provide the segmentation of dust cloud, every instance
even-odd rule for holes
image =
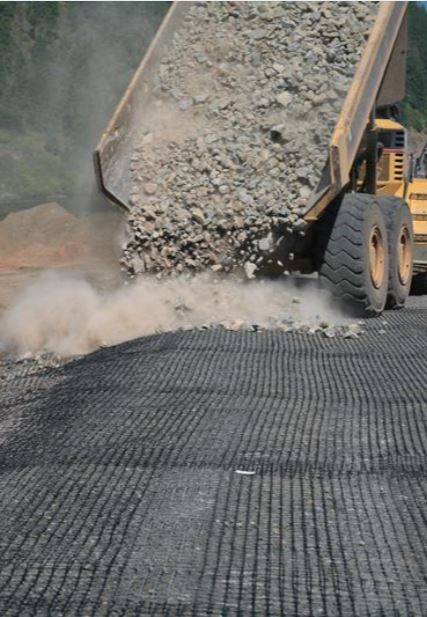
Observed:
[[[331,305],[328,296],[313,285],[298,290],[294,284],[285,282],[222,280],[206,273],[192,278],[181,278],[158,281],[154,278],[144,278],[110,291],[99,291],[78,272],[60,273],[52,271],[43,274],[22,292],[12,307],[7,310],[0,319],[0,352],[21,358],[50,352],[62,357],[85,354],[103,346],[110,346],[138,337],[164,331],[221,326],[231,330],[269,328],[288,330],[326,328],[329,322],[338,323],[344,319]]]

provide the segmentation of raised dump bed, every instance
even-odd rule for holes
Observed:
[[[380,89],[406,9],[406,2],[383,2],[380,6],[366,46],[340,114],[329,147],[330,174],[331,178],[329,188],[335,191],[347,181],[349,172],[371,111],[377,97],[380,104],[394,103],[404,96],[404,72],[398,64],[403,57],[404,29],[401,29],[401,44],[395,50],[393,61],[393,71],[389,71],[380,93]],[[155,96],[162,59],[170,46],[174,35],[184,23],[193,2],[173,2],[159,30],[125,92],[95,150],[96,173],[102,188],[111,199],[126,209],[130,208],[131,177],[130,170],[132,154],[140,139],[139,133],[142,117],[150,105],[150,97]],[[320,211],[318,191],[307,200],[308,218],[312,219]]]
[[[122,260],[130,274],[153,272],[160,276],[207,269],[229,271],[243,265],[249,277],[258,271],[289,269],[317,270],[315,222],[336,197],[349,189],[375,193],[377,146],[367,128],[370,120],[374,130],[374,108],[389,109],[404,96],[405,66],[405,2],[243,3],[190,3],[174,2],[95,150],[95,165],[100,186],[109,197],[129,212],[129,237]],[[366,180],[361,183],[354,179],[355,163],[365,149]]]

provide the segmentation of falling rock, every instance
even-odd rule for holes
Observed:
[[[142,139],[142,143],[143,145],[147,145],[151,143],[153,140],[153,134],[151,133],[147,133]]]
[[[133,270],[135,274],[140,274],[144,272],[145,270],[145,266],[144,261],[140,256],[136,255],[130,260],[130,265]]]
[[[271,233],[269,233],[266,237],[259,240],[258,242],[258,246],[261,251],[268,251],[272,250],[274,246],[273,237]]]
[[[284,91],[277,95],[276,98],[277,102],[281,104],[282,106],[286,107],[291,103],[292,99],[292,97],[290,93],[286,91]]]
[[[266,32],[265,30],[261,28],[258,28],[249,33],[250,38],[254,40],[258,41],[266,37]]]
[[[156,183],[149,182],[144,185],[144,192],[149,195],[152,195],[156,193],[158,186]]]
[[[186,111],[192,107],[193,105],[193,100],[192,98],[188,98],[186,99],[182,99],[179,103],[178,105],[181,111]]]
[[[154,208],[149,206],[150,205],[145,205],[142,210],[142,213],[145,219],[149,221],[155,221],[157,217],[156,213]]]
[[[143,266],[133,257],[143,255],[145,271],[159,278],[220,268],[252,279],[257,268],[279,267],[280,253],[266,238],[283,238],[284,228],[301,236],[306,231],[304,219],[311,194],[315,191],[326,163],[330,139],[377,9],[377,2],[357,2],[311,3],[307,2],[255,3],[193,2],[185,20],[163,54],[161,72],[152,83],[147,83],[154,112],[160,111],[172,136],[163,139],[151,113],[141,114],[141,125],[129,163],[131,208],[127,228],[128,237],[122,253],[122,265],[131,278]],[[224,48],[219,62],[215,62],[211,51],[219,45]],[[169,111],[176,112],[179,121],[168,117]],[[344,331],[336,330],[334,336],[344,336]]]
[[[219,138],[218,135],[214,134],[210,134],[205,137],[205,140],[207,144],[211,144],[217,142]]]
[[[255,264],[251,262],[245,262],[244,266],[244,270],[247,278],[250,279],[254,279],[257,268],[256,264]]]
[[[253,199],[251,195],[247,193],[244,189],[240,189],[238,193],[238,197],[241,202],[246,205],[249,205],[253,203]]]
[[[197,208],[194,208],[192,211],[192,216],[193,220],[194,220],[201,225],[204,225],[206,222],[206,220],[201,210]]]
[[[294,230],[299,231],[304,230],[308,225],[308,223],[302,218],[298,220],[297,220],[294,225]]]
[[[204,103],[208,100],[209,96],[209,93],[204,93],[194,96],[194,103],[196,104],[200,104]]]
[[[304,199],[308,199],[310,197],[311,193],[312,192],[310,188],[306,186],[301,186],[299,190],[299,193],[300,197]]]
[[[272,67],[277,73],[281,73],[285,69],[284,65],[281,64],[276,62],[277,63],[273,63]]]
[[[191,312],[191,308],[182,300],[178,298],[175,304],[174,309],[176,312],[181,313],[186,313]]]

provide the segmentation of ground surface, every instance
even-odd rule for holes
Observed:
[[[56,369],[39,369],[28,363],[0,365],[2,380],[0,391],[0,614],[4,617],[38,615],[159,615],[384,616],[427,615],[427,469],[426,376],[427,300],[412,299],[408,310],[384,314],[388,324],[370,319],[364,335],[358,340],[328,339],[320,334],[206,331],[163,334],[105,349]]]

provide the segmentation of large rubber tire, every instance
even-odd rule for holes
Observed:
[[[397,197],[391,196],[389,197],[378,197],[379,203],[384,216],[387,229],[389,256],[389,272],[388,289],[386,307],[393,309],[398,309],[403,307],[410,291],[412,279],[413,265],[413,227],[411,214],[405,201]]]
[[[358,314],[373,316],[378,315],[383,311],[386,303],[388,287],[388,269],[389,265],[387,232],[383,214],[377,198],[371,195],[353,193],[344,195],[338,207],[335,219],[324,247],[319,270],[320,276],[336,297],[351,307]]]

